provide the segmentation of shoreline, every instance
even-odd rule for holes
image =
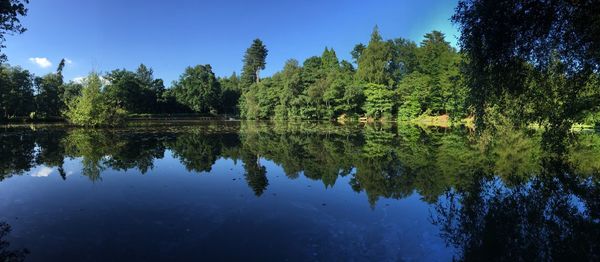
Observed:
[[[344,121],[334,120],[303,120],[299,119],[291,120],[276,120],[272,119],[260,120],[241,119],[226,115],[218,116],[211,116],[192,114],[141,114],[128,117],[122,125],[111,126],[88,127],[71,124],[66,119],[60,118],[38,119],[33,120],[25,117],[21,118],[14,118],[8,121],[0,121],[0,128],[21,127],[27,126],[46,127],[93,128],[116,128],[132,126],[139,124],[178,123],[213,122],[231,122],[252,121],[275,122],[287,122],[291,123],[304,122],[324,122],[337,123],[342,125],[353,124],[360,125],[383,124],[408,124],[428,128],[436,127],[439,128],[445,128],[464,127],[474,129],[475,125],[472,117],[460,119],[459,121],[451,121],[447,115],[435,116],[421,116],[408,120],[392,120],[380,119],[382,120],[369,119],[362,121],[354,119],[345,119]],[[571,131],[595,131],[597,130],[593,125],[576,123],[571,127]],[[536,129],[540,128],[537,124],[529,124],[529,128]]]

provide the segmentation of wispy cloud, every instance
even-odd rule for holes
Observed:
[[[49,59],[48,59],[44,57],[32,57],[34,58],[29,58],[29,61],[33,63],[38,65],[39,67],[43,68],[47,68],[51,66],[52,66],[52,64]]]
[[[73,61],[67,58],[65,58],[65,63],[68,64],[73,64]]]

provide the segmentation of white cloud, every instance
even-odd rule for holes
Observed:
[[[68,64],[72,64],[73,62],[73,61],[67,58],[65,58],[65,63]]]
[[[73,82],[81,84],[85,79],[87,77],[81,76],[79,76],[72,79]]]
[[[35,64],[36,64],[42,68],[47,68],[53,65],[52,64],[47,58],[43,57],[32,57],[34,58],[29,58],[29,61]]]
[[[36,177],[47,177],[52,173],[53,169],[48,167],[44,167],[46,166],[42,167],[38,170],[37,171],[32,173],[31,176]]]
[[[88,76],[76,76],[78,77],[74,77],[72,80],[74,83],[83,84],[87,77]],[[101,83],[104,85],[106,85],[110,84],[110,81],[102,76],[100,76]]]

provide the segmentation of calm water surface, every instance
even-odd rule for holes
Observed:
[[[546,260],[596,260],[600,252],[600,135],[583,133],[569,139],[569,144],[559,152],[544,150],[538,133],[505,131],[493,136],[475,137],[468,128],[441,129],[391,125],[337,125],[326,123],[220,122],[141,124],[130,128],[90,130],[60,127],[3,127],[0,132],[0,236],[6,245],[0,245],[0,258],[31,261],[204,260],[217,261],[431,261],[499,259]]]

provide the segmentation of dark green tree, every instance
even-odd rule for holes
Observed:
[[[260,71],[264,69],[266,65],[266,58],[268,54],[266,47],[260,39],[255,39],[250,47],[246,51],[243,60],[244,65],[242,71],[242,82],[245,88],[249,87],[252,83],[259,83],[260,79],[259,75]]]
[[[142,64],[134,72],[124,69],[114,70],[107,74],[104,78],[110,82],[107,88],[108,93],[114,103],[124,108],[131,113],[159,113],[165,110],[165,88],[162,79],[155,79],[153,75],[153,70]]]
[[[340,69],[339,68],[339,61],[335,52],[333,48],[328,50],[327,46],[321,56],[323,69],[327,72]]]
[[[224,113],[231,114],[237,114],[239,110],[237,108],[241,94],[240,79],[234,71],[231,76],[227,77],[219,78],[218,80],[220,84],[222,93],[221,98],[220,106],[219,110]]]
[[[477,123],[480,128],[490,124],[496,117],[485,118],[487,112],[493,111],[508,114],[520,124],[532,121],[532,117],[559,134],[568,130],[574,121],[580,119],[590,111],[596,111],[600,101],[597,89],[589,89],[590,75],[597,74],[600,64],[600,5],[595,1],[555,1],[533,0],[529,1],[521,0],[502,1],[484,0],[460,0],[453,21],[459,25],[461,34],[460,43],[462,51],[465,55],[467,79],[471,101],[474,107]],[[526,108],[532,104],[543,104],[548,102],[545,98],[532,96],[539,87],[548,83],[530,82],[532,72],[556,74],[556,69],[566,80],[558,83],[555,88],[561,95],[560,106],[548,111],[538,111],[530,117],[521,117],[524,110],[513,110],[517,108]],[[556,64],[563,64],[557,68]]]
[[[418,51],[418,47],[416,43],[407,39],[401,38],[397,38],[393,40],[388,40],[388,44],[391,50],[391,59],[390,70],[393,79],[396,84],[405,76],[409,74],[418,69],[419,64]]]
[[[113,103],[125,109],[131,113],[144,113],[149,112],[151,106],[148,102],[151,95],[150,90],[145,88],[140,81],[136,73],[123,69],[118,69],[106,74],[104,78],[109,81],[109,83],[106,88],[107,93]]]
[[[60,112],[63,107],[63,104],[60,98],[60,94],[62,90],[63,80],[61,74],[56,73],[54,74],[48,74],[43,77],[37,77],[34,82],[37,90],[35,98],[36,110],[36,117],[46,118],[47,117],[55,117],[60,116]]]
[[[140,64],[136,70],[135,74],[140,83],[144,88],[149,89],[153,89],[154,77],[153,72],[154,74],[153,69],[149,68],[145,65],[144,64]]]
[[[219,108],[219,104],[221,89],[219,82],[212,71],[212,67],[209,65],[199,65],[192,67],[187,67],[184,73],[180,76],[179,80],[175,82],[172,88],[172,91],[177,101],[183,105],[188,107],[195,112],[202,113],[207,113],[215,111]]]
[[[424,107],[431,110],[434,114],[443,114],[448,112],[448,103],[454,89],[453,85],[459,84],[451,80],[458,77],[458,65],[456,62],[458,55],[446,40],[444,34],[438,31],[434,31],[425,35],[425,39],[422,42],[418,53],[419,59],[419,71],[424,75],[428,76],[429,80],[427,94],[423,102],[425,103]]]
[[[306,59],[303,64],[302,79],[305,86],[302,96],[304,104],[301,108],[300,113],[304,119],[321,119],[323,115],[323,95],[327,86],[325,79],[326,74],[323,65],[323,58],[318,56],[314,56]]]
[[[141,87],[142,93],[143,102],[145,113],[160,113],[164,108],[164,97],[165,87],[162,79],[154,79],[154,72],[152,68],[149,68],[143,64],[140,64],[136,71],[136,76],[138,80]]]
[[[366,47],[364,44],[360,43],[358,44],[356,44],[351,52],[351,55],[354,63],[358,65],[359,60],[361,56],[366,48]]]
[[[369,43],[360,56],[358,63],[358,69],[356,75],[358,80],[364,83],[369,83],[387,85],[393,84],[390,73],[391,55],[391,50],[389,44],[382,39],[377,26],[373,30],[370,41]]]
[[[51,117],[58,117],[61,115],[61,111],[66,108],[66,104],[61,100],[61,96],[64,92],[63,83],[63,77],[62,73],[65,66],[65,59],[62,59],[57,68],[56,73],[48,74],[43,77],[39,77],[35,78],[34,83],[37,90],[35,98],[36,104],[36,117],[44,118]]]
[[[0,118],[3,119],[7,119],[19,116],[29,116],[29,114],[35,110],[33,86],[33,76],[29,71],[21,69],[20,67],[11,67],[3,65],[0,65],[0,110],[2,110]]]

